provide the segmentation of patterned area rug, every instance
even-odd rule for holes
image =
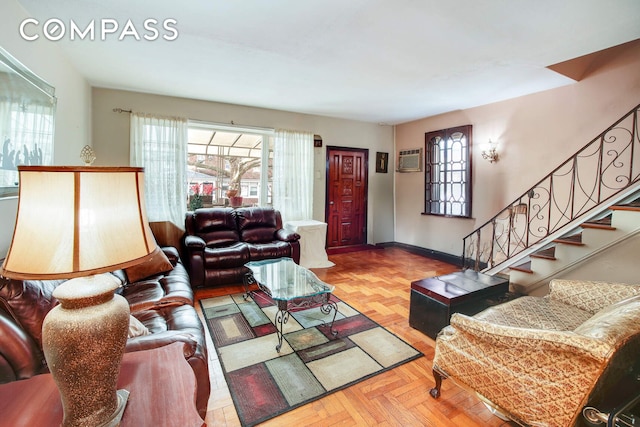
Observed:
[[[319,398],[422,356],[420,352],[373,321],[332,295],[331,299],[337,303],[338,311],[333,329],[339,333],[332,336],[328,324],[333,316],[333,312],[327,315],[317,308],[293,312],[284,327],[284,339],[280,354],[275,349],[278,342],[274,320],[278,310],[269,297],[261,292],[257,292],[246,302],[241,294],[237,294],[201,300],[202,309],[242,426],[252,426]]]

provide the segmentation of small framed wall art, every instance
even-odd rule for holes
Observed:
[[[388,169],[388,153],[382,152],[377,152],[376,155],[376,172],[379,173],[387,173]]]

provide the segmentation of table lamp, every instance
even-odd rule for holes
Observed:
[[[147,221],[144,200],[144,168],[122,167],[75,167],[19,166],[19,195],[17,216],[12,242],[0,272],[4,277],[27,280],[69,279],[56,288],[52,295],[61,303],[48,313],[43,324],[43,348],[47,363],[61,396],[64,426],[106,426],[119,424],[129,395],[127,390],[117,390],[117,380],[127,338],[129,321],[129,305],[123,297],[114,293],[121,283],[109,272],[138,264],[152,257],[157,246]]]

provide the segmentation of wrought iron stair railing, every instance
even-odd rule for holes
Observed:
[[[640,109],[638,105],[493,217],[463,239],[463,269],[470,269],[496,272],[535,249],[541,247],[560,233],[583,220],[600,212],[610,203],[623,197],[640,185],[640,138],[638,116]]]

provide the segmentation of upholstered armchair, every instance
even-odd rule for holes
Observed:
[[[479,398],[505,416],[523,425],[564,427],[578,424],[582,420],[581,411],[587,403],[598,403],[621,377],[640,371],[640,285],[570,280],[551,280],[549,294],[544,297],[525,296],[490,308],[472,317],[457,313],[452,316],[450,326],[443,329],[437,337],[433,368],[436,385],[430,392],[434,398],[440,397],[442,380],[449,377],[464,388],[476,393]]]

